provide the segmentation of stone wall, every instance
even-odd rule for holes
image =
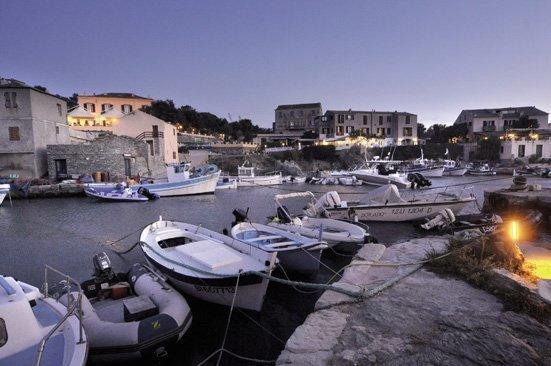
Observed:
[[[107,173],[110,181],[117,181],[125,178],[125,158],[131,160],[131,176],[159,176],[159,174],[166,174],[162,157],[154,157],[149,155],[148,146],[145,142],[136,140],[126,136],[106,135],[98,138],[89,143],[64,145],[48,145],[47,150],[49,175],[52,180],[56,178],[55,160],[64,159],[67,165],[67,175],[73,175],[92,174],[97,171]]]

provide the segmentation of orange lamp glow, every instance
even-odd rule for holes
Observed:
[[[519,238],[519,229],[518,224],[516,221],[512,221],[511,224],[510,234],[513,241],[517,241]]]

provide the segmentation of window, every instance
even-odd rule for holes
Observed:
[[[346,120],[354,120],[354,116],[353,114],[350,114],[346,115]]]
[[[59,116],[62,116],[62,107],[60,103],[55,104],[57,105],[57,108]]]
[[[84,106],[84,108],[88,111],[92,113],[95,113],[96,112],[95,108],[95,104],[93,103],[85,103]]]
[[[67,175],[67,164],[66,159],[55,159],[54,161],[55,165],[56,177],[65,176]]]
[[[340,115],[339,113],[338,118],[338,123],[344,123],[344,115]]]
[[[149,145],[149,149],[150,155],[154,156],[154,150],[153,141],[151,140],[146,140],[146,143]]]
[[[350,133],[354,131],[354,126],[346,126],[346,133]]]
[[[368,128],[362,128],[363,133],[367,136],[368,135],[370,134],[370,129]]]
[[[177,157],[176,153],[177,152],[173,151],[173,159],[176,159]]]
[[[387,128],[387,135],[391,135],[391,128]]]
[[[519,145],[518,148],[518,157],[521,158],[525,156],[525,145]]]
[[[536,146],[536,156],[541,158],[543,155],[543,145],[539,144],[537,145]]]
[[[321,119],[322,122],[327,122],[328,119],[327,116],[322,116]]]
[[[386,120],[388,120],[386,121],[390,123],[392,121],[392,117],[391,116],[387,116]]]
[[[410,124],[410,116],[408,115],[406,115],[405,122],[406,124]]]
[[[58,135],[60,130],[59,131],[59,126],[56,126],[55,129],[57,135]]]
[[[176,129],[173,129],[173,135],[176,136]]]
[[[4,319],[0,318],[0,347],[4,346],[7,342],[8,338],[6,326]]]
[[[16,108],[18,107],[16,99],[17,94],[15,93],[17,92],[6,92],[4,93],[5,101],[5,107],[8,108]]]
[[[412,135],[412,128],[410,127],[404,127],[403,130],[403,135],[407,137],[411,137]]]
[[[298,115],[302,117],[304,114],[305,113],[301,110],[299,113],[300,114]]]
[[[384,136],[385,134],[385,129],[383,128],[377,128],[376,132],[377,136]]]
[[[111,104],[105,103],[106,104],[102,104],[102,112],[104,112],[109,109],[113,107]]]
[[[504,151],[504,147],[502,146],[500,146],[500,152],[502,155]]]
[[[363,118],[363,125],[367,125],[367,115],[364,115]]]
[[[379,116],[379,125],[382,125],[383,123],[383,116]]]
[[[19,141],[20,139],[20,134],[19,127],[9,127],[9,140],[12,141]]]
[[[343,126],[337,126],[337,133],[338,135],[342,135],[343,133]]]
[[[121,109],[123,113],[127,114],[132,112],[133,108],[132,109],[132,105],[127,104],[123,104],[122,106],[121,104]]]

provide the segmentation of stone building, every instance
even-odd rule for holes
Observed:
[[[275,120],[273,128],[274,132],[278,134],[297,133],[301,134],[307,131],[315,132],[318,128],[315,124],[315,117],[322,113],[322,107],[321,103],[308,103],[305,104],[279,105],[275,111]]]
[[[323,116],[316,117],[320,138],[333,138],[348,135],[354,132],[358,132],[366,136],[372,136],[385,141],[384,145],[408,145],[417,144],[417,115],[405,112],[368,111],[349,110],[327,110]]]
[[[119,136],[107,133],[90,142],[78,144],[60,144],[47,146],[48,166],[49,175],[51,179],[61,179],[99,172],[105,173],[110,181],[118,181],[128,177],[166,177],[166,171],[162,156],[154,156],[150,154],[150,149],[147,143],[127,136]]]
[[[0,97],[2,101],[0,105],[0,176],[8,176],[24,178],[34,178],[44,176],[48,171],[46,155],[46,146],[50,144],[64,144],[70,142],[69,127],[67,123],[67,108],[66,101],[45,91],[31,87],[25,83],[12,79],[6,79],[0,78]]]

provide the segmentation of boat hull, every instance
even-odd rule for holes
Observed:
[[[245,309],[260,311],[265,297],[269,280],[253,275],[247,275],[240,278],[237,293],[235,296],[237,277],[215,278],[210,278],[192,277],[184,275],[162,265],[151,258],[146,256],[147,262],[164,274],[172,285],[184,293],[199,299],[205,301],[227,306],[231,306],[235,295],[234,306]]]
[[[494,171],[468,171],[469,176],[470,175],[477,176],[491,176],[496,175],[496,172]]]
[[[8,193],[4,193],[0,192],[0,205],[1,205],[5,198],[7,194]]]
[[[221,171],[216,172],[195,178],[191,178],[181,182],[165,183],[144,184],[136,186],[132,186],[131,188],[136,191],[141,187],[148,189],[151,193],[155,193],[162,197],[192,195],[214,193]]]
[[[322,248],[317,248],[309,250],[301,248],[290,251],[282,251],[278,252],[277,257],[279,261],[279,265],[283,267],[287,271],[295,273],[310,274],[319,272],[319,270]]]
[[[443,175],[446,176],[464,176],[467,171],[467,169],[465,168],[451,168],[449,169],[444,169],[444,171]]]
[[[283,179],[281,174],[277,175],[269,176],[243,177],[239,177],[237,182],[237,186],[239,187],[262,186],[279,185],[283,183]]]
[[[414,169],[407,169],[406,168],[405,173],[409,174],[410,173],[419,173],[421,174],[425,177],[442,177],[444,173],[444,168],[445,167],[441,166],[439,167],[430,167]]]
[[[395,184],[399,189],[408,188],[411,186],[411,182],[406,181],[406,179],[400,179],[396,177],[391,176],[370,174],[355,173],[353,174],[357,179],[362,180],[364,184],[380,186],[390,184],[388,183]]]
[[[88,197],[107,202],[142,202],[150,200],[147,197],[139,195],[140,196],[118,196],[104,195],[97,191],[88,189],[85,189],[85,193]]]
[[[360,221],[402,222],[405,221],[414,221],[432,217],[437,215],[440,210],[447,208],[451,209],[454,213],[458,213],[468,204],[474,201],[474,198],[466,198],[455,201],[434,202],[420,203],[415,205],[407,204],[394,204],[374,206],[366,205],[359,205],[346,208],[328,208],[326,210],[330,218],[350,220],[357,216]]]

